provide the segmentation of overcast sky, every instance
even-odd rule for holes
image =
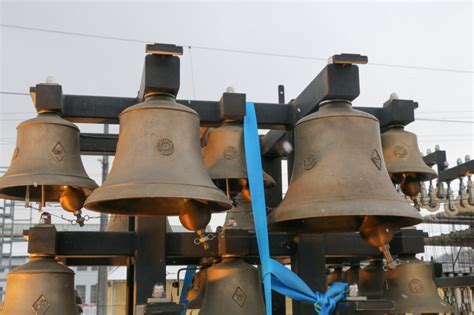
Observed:
[[[331,55],[344,52],[369,55],[369,64],[360,66],[361,96],[353,102],[357,106],[381,106],[394,91],[402,98],[419,101],[416,117],[420,118],[406,129],[417,133],[422,152],[438,143],[447,153],[451,165],[455,164],[456,158],[469,154],[473,155],[473,7],[472,2],[367,2],[263,3],[105,2],[47,2],[1,1],[1,68],[0,91],[23,93],[52,74],[62,86],[64,93],[134,97],[139,87],[145,44],[139,41],[171,43],[185,46],[181,67],[181,89],[178,97],[185,99],[218,100],[227,86],[233,86],[237,92],[247,93],[247,99],[253,101],[277,102],[277,84],[285,84],[287,99],[295,98],[324,66]],[[28,96],[0,94],[0,166],[8,166],[15,144],[15,126],[22,121],[35,116],[34,108]],[[84,161],[90,176],[100,182],[100,164],[97,157],[84,157]],[[12,28],[12,26],[112,37],[132,40],[113,40]],[[103,126],[80,124],[81,132],[99,132]],[[471,123],[426,121],[420,119],[462,120]],[[238,50],[266,53],[273,55],[235,52],[228,50]],[[310,57],[298,58],[283,55]],[[111,131],[118,132],[115,125]]]

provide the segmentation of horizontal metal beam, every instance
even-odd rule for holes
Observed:
[[[51,226],[49,227],[34,227],[26,233],[29,239],[28,253],[32,254],[37,253],[44,253],[59,256],[66,262],[75,265],[83,265],[126,264],[126,260],[119,257],[134,257],[136,250],[136,237],[134,232],[58,232]],[[206,252],[202,246],[194,244],[195,235],[191,233],[166,233],[166,265],[180,265],[199,262],[203,257],[220,257],[218,243],[220,238],[217,237],[209,241],[210,249]],[[380,252],[363,241],[357,233],[340,233],[336,234],[323,234],[325,257],[332,258],[338,258],[347,257],[349,262],[354,257],[361,257],[361,259],[380,256]],[[390,244],[393,255],[423,252],[423,232],[418,230],[400,230]],[[232,252],[238,251],[244,253],[242,257],[251,263],[259,263],[256,237],[254,233],[247,232],[240,235],[236,235],[237,239],[233,240],[231,234],[227,235],[225,241],[228,250]],[[273,257],[281,260],[293,256],[296,250],[299,238],[290,233],[270,233],[270,250]]]
[[[445,277],[435,278],[435,282],[437,287],[440,288],[446,288],[467,287],[474,287],[474,276],[470,275],[466,276]]]
[[[446,151],[442,150],[437,150],[423,157],[424,162],[431,167],[436,165],[437,167],[438,172],[444,171],[446,168],[447,162]]]
[[[63,106],[61,112],[62,117],[72,122],[87,123],[98,123],[119,124],[119,114],[127,108],[138,103],[138,98],[74,95],[65,95]],[[270,103],[261,103],[257,102],[255,105],[258,123],[261,128],[284,128],[289,122],[290,107],[286,104]],[[185,100],[177,100],[177,102],[189,107],[197,112],[200,116],[201,122],[201,126],[217,126],[221,124],[227,111],[223,106],[223,102],[215,101]],[[229,104],[231,106],[236,104]]]
[[[471,174],[474,174],[474,160],[472,160],[445,170],[441,172],[439,172],[438,176],[438,180],[442,182],[449,182],[453,180],[458,179],[462,177],[467,176]]]

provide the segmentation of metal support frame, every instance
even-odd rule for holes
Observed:
[[[195,236],[191,233],[166,233],[165,218],[131,218],[128,232],[56,232],[54,228],[42,226],[33,228],[26,233],[29,238],[28,253],[36,253],[46,251],[59,257],[68,265],[127,265],[127,309],[129,315],[133,314],[134,305],[145,303],[155,282],[165,282],[165,265],[197,264],[204,257],[220,256],[219,250],[238,251],[249,263],[259,263],[255,234],[248,231],[236,234],[232,231],[222,231],[227,235],[209,241],[210,249],[206,252],[193,242]],[[276,207],[281,200],[281,163],[283,158],[288,158],[288,165],[291,171],[292,160],[283,149],[282,143],[286,140],[292,142],[292,130],[297,120],[318,110],[322,101],[332,99],[354,100],[360,93],[358,64],[367,63],[367,57],[353,54],[334,55],[330,61],[309,85],[295,99],[285,104],[284,86],[278,88],[279,103],[255,103],[258,127],[272,129],[261,140],[263,167],[277,182],[277,186],[267,192],[268,207]],[[140,102],[147,93],[165,93],[177,95],[179,87],[179,57],[183,50],[175,45],[148,44],[140,90],[137,97],[115,97],[72,95],[63,95],[62,86],[55,84],[39,84],[31,88],[30,92],[37,111],[55,111],[70,122],[119,124],[119,115],[123,110]],[[367,244],[355,233],[311,235],[305,234],[296,236],[288,233],[269,233],[271,255],[286,263],[291,262],[292,267],[313,289],[324,291],[326,286],[325,267],[326,263],[348,263],[371,257],[379,257],[381,252]],[[219,101],[177,100],[200,114],[201,127],[218,126],[226,119],[241,119],[245,114],[245,94],[225,93]],[[414,120],[414,113],[417,103],[407,100],[391,100],[382,107],[355,107],[378,117],[382,131],[392,125],[406,125]],[[118,135],[90,134],[82,133],[80,137],[81,155],[114,155],[117,143]],[[397,233],[391,244],[393,255],[423,252],[423,232],[414,230],[403,230]],[[285,299],[274,294],[274,315],[285,315]],[[311,313],[310,306],[294,302],[293,314],[299,315]]]

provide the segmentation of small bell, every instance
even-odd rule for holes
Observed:
[[[6,198],[16,200],[37,201],[41,202],[41,207],[44,207],[45,202],[60,202],[65,210],[73,212],[81,209],[85,199],[97,185],[86,173],[80,157],[79,136],[79,130],[76,125],[61,118],[58,114],[51,112],[39,113],[37,117],[23,122],[17,127],[17,143],[12,158],[11,164],[4,176],[0,178],[0,194]]]
[[[405,131],[403,127],[395,126],[384,132],[381,136],[384,160],[391,178],[394,183],[400,184],[403,192],[407,195],[413,197],[419,193],[421,188],[420,182],[431,180],[437,177],[436,172],[423,161],[418,145],[416,135],[412,133]]]
[[[207,279],[205,289],[204,298],[199,313],[201,315],[213,315],[217,314],[236,315],[265,315],[265,307],[263,298],[262,287],[258,269],[240,259],[232,258],[225,258],[222,262],[212,266],[207,269]]]
[[[74,272],[65,266],[56,262],[53,256],[36,256],[32,255],[27,263],[11,270],[7,276],[7,283],[5,299],[1,315],[24,315],[28,314],[63,315],[67,314],[72,315],[78,314],[78,308],[75,301],[74,282]]]
[[[224,226],[225,229],[236,229],[251,230],[255,230],[255,226],[253,218],[253,213],[252,208],[250,203],[248,202],[239,194],[234,198],[236,206],[231,209],[227,211]]]
[[[209,132],[207,144],[203,151],[204,160],[205,166],[208,171],[210,176],[222,190],[227,191],[230,196],[234,196],[241,192],[249,196],[247,181],[246,159],[243,138],[243,129],[241,125],[235,122],[225,122],[223,125]],[[271,176],[264,172],[263,174],[265,187],[268,188],[275,186],[275,182]],[[250,201],[249,197],[246,198]]]

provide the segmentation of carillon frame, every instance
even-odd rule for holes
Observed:
[[[194,244],[195,233],[166,232],[166,217],[129,217],[129,232],[57,232],[53,226],[36,226],[24,232],[28,240],[28,253],[54,254],[68,266],[127,266],[127,291],[126,306],[128,315],[132,315],[135,305],[146,305],[154,284],[166,282],[166,265],[187,265],[198,264],[203,257],[217,257],[224,253],[236,253],[250,263],[259,264],[255,232],[243,230],[217,230],[215,238],[209,241],[210,248],[207,252],[199,245]],[[334,55],[329,62],[310,84],[294,99],[286,104],[284,86],[278,86],[278,103],[255,103],[259,128],[272,129],[260,139],[264,170],[275,179],[277,186],[267,191],[267,205],[272,208],[277,206],[282,198],[282,160],[287,159],[289,174],[292,168],[292,155],[285,151],[285,141],[292,143],[292,130],[297,120],[317,110],[320,102],[329,99],[355,100],[360,94],[358,64],[367,63],[367,57],[353,54]],[[141,102],[145,93],[166,90],[178,93],[179,85],[179,66],[167,64],[165,56],[182,54],[182,48],[174,45],[148,44],[140,91],[137,98],[72,95],[64,95],[60,84],[39,84],[29,89],[37,111],[58,111],[63,118],[73,122],[104,124],[119,124],[118,116],[126,108]],[[299,234],[271,232],[269,236],[271,255],[280,261],[290,264],[292,269],[302,277],[312,289],[322,292],[326,290],[326,264],[354,263],[373,257],[381,257],[379,250],[366,244],[356,233],[322,234]],[[190,107],[199,113],[202,127],[217,127],[226,119],[242,119],[245,114],[246,95],[238,93],[224,93],[219,101],[177,100],[182,104]],[[354,107],[379,118],[381,131],[396,125],[407,125],[415,120],[414,111],[419,105],[411,100],[391,99],[381,107]],[[118,135],[80,133],[81,155],[114,155]],[[424,251],[424,234],[421,230],[403,229],[396,234],[390,245],[393,255],[420,253]],[[428,165],[438,164],[440,181],[449,181],[465,174],[467,168],[474,169],[474,162],[445,171],[442,150],[424,157]],[[393,306],[391,301],[369,301],[342,302],[337,305],[341,314],[352,314],[358,311],[377,311],[390,310]],[[273,293],[273,315],[286,315],[285,297]],[[313,305],[293,301],[293,315],[309,314],[313,312]],[[159,314],[179,314],[179,306],[175,311],[169,310]],[[448,279],[441,279],[444,285]]]

